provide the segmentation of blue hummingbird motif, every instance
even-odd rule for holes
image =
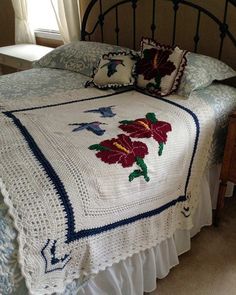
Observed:
[[[83,131],[81,130],[86,130],[90,131],[99,136],[102,136],[105,132],[106,131],[102,129],[101,130],[100,125],[107,125],[104,123],[100,123],[102,122],[94,121],[96,122],[84,123],[78,123],[68,124],[71,126],[79,126],[72,130],[72,132]]]
[[[113,117],[117,114],[113,113],[112,108],[116,106],[109,106],[107,107],[101,107],[97,109],[95,109],[84,111],[86,113],[90,113],[88,112],[95,113],[99,113],[102,115],[100,116],[104,118],[109,117]]]
[[[107,67],[108,69],[108,71],[107,76],[110,77],[117,72],[117,66],[120,65],[124,66],[125,67],[124,61],[120,59],[108,59],[108,62],[102,66],[100,67],[102,68]]]

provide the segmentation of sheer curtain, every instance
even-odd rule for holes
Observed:
[[[64,43],[69,43],[80,39],[80,11],[79,0],[51,0],[52,5],[53,5],[57,20],[59,28],[59,30],[63,39]]]
[[[12,0],[13,7],[15,12],[15,42],[16,44],[23,43],[35,43],[35,39],[34,34],[31,30],[28,21],[28,15],[27,0]]]

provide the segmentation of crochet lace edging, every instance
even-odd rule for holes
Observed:
[[[31,292],[31,289],[28,283],[27,276],[24,272],[24,265],[23,252],[23,248],[25,243],[22,238],[22,235],[17,225],[15,217],[14,210],[15,210],[10,199],[10,196],[3,181],[1,177],[0,178],[0,193],[2,194],[4,201],[8,208],[8,213],[12,219],[13,221],[14,228],[16,229],[17,233],[17,240],[19,247],[18,255],[17,256],[17,260],[19,264],[21,273],[25,281],[27,287],[30,292]]]
[[[27,274],[24,271],[24,256],[23,251],[24,245],[25,243],[23,237],[22,239],[22,234],[17,225],[17,220],[16,215],[14,212],[14,208],[11,201],[10,196],[6,188],[6,187],[1,178],[0,179],[0,192],[2,195],[4,199],[4,201],[8,208],[8,214],[12,217],[14,226],[17,232],[17,240],[19,247],[19,249],[17,259],[20,267],[21,273],[25,281],[28,290],[29,290],[30,294],[34,294],[34,293],[30,286]],[[161,243],[164,239],[157,239],[159,240],[154,239],[147,244],[149,245],[142,246],[138,249],[136,249],[136,251],[129,252],[119,258],[109,261],[105,264],[99,269],[94,269],[90,272],[92,273],[87,273],[88,278],[89,277],[97,274],[101,271],[103,271],[109,267],[111,267],[114,263],[118,263],[140,252],[140,251],[144,251],[152,248],[156,246]],[[71,283],[72,281],[71,279],[67,279],[64,286],[64,289],[59,291],[64,291],[67,284]],[[192,226],[192,224],[185,227],[186,230],[190,230]],[[166,238],[171,238],[174,234],[174,233],[170,233]],[[177,225],[175,231],[179,229]],[[79,279],[79,277],[76,278]]]
[[[8,207],[8,212],[9,214],[13,219],[14,226],[17,231],[17,239],[19,246],[18,259],[18,263],[19,263],[22,275],[24,277],[26,285],[29,291],[33,294],[33,290],[31,290],[31,288],[28,282],[28,278],[24,271],[23,272],[24,266],[23,251],[24,243],[23,239],[22,239],[20,231],[17,226],[14,212],[15,209],[12,205],[9,194],[1,178],[0,179],[0,191],[4,198],[4,202]],[[127,259],[140,252],[140,251],[144,251],[152,248],[156,246],[161,243],[164,239],[154,239],[149,242],[148,245],[143,245],[138,249],[136,249],[136,251],[129,252],[119,258],[120,259],[116,258],[113,260],[109,261],[105,264],[99,269],[94,269],[90,272],[92,273],[87,273],[88,278],[89,277],[97,274],[101,271],[103,271],[110,267],[115,263],[118,263]],[[182,230],[189,230],[193,227],[192,222],[186,226],[185,227],[185,228],[176,226],[175,231],[171,232],[166,238],[170,238],[175,234],[173,233],[177,230],[181,229]],[[71,279],[67,279],[64,286],[64,290],[60,290],[60,291],[64,291],[67,284],[71,283],[72,281]],[[79,279],[79,277],[76,278]]]

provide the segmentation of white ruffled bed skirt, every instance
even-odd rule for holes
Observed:
[[[219,185],[219,181],[220,165],[207,170],[202,180],[200,201],[194,217],[194,227],[189,231],[178,230],[172,237],[162,242],[153,248],[146,250],[114,265],[99,273],[84,284],[79,290],[78,295],[106,295],[110,294],[115,295],[143,295],[143,292],[150,292],[156,289],[156,278],[161,279],[167,276],[171,268],[179,264],[178,256],[191,249],[191,238],[199,232],[203,226],[208,226],[212,224],[212,208],[216,208],[217,197]],[[227,191],[227,196],[232,195],[233,189],[233,185],[229,185]]]

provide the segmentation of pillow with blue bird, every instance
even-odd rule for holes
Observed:
[[[93,81],[92,79],[92,84],[99,88],[117,88],[126,86],[133,85],[135,80],[133,71],[136,60],[135,56],[130,53],[124,52],[112,52],[103,55],[94,74]]]

